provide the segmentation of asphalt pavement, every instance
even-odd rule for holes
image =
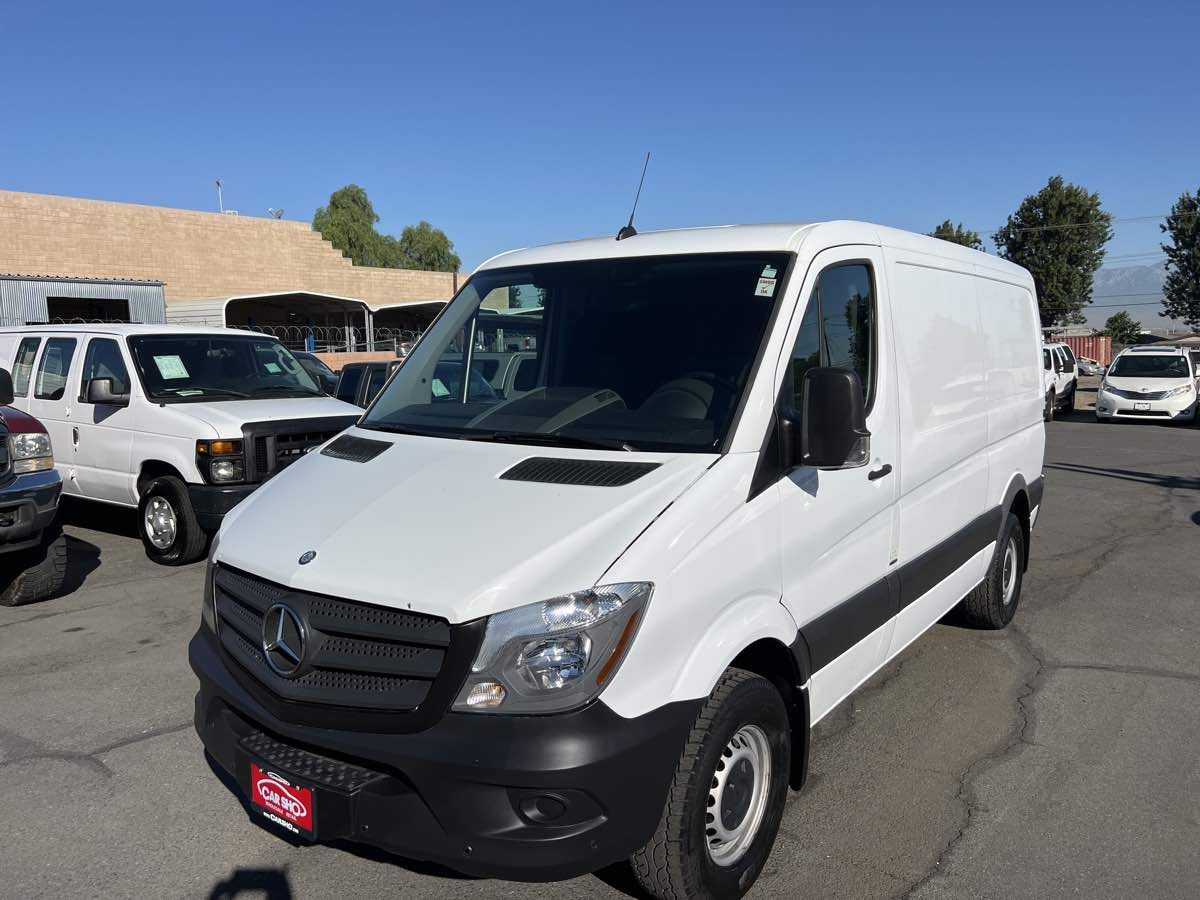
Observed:
[[[1015,625],[995,634],[938,625],[819,725],[807,789],[791,798],[775,850],[751,897],[1087,898],[1196,897],[1200,883],[1200,543],[1200,429],[1143,424],[1097,425],[1086,410],[1095,395],[1081,387],[1078,412],[1049,425],[1045,497]],[[190,721],[195,684],[184,649],[198,621],[202,565],[167,570],[146,561],[128,512],[74,503],[66,511],[72,556],[72,591],[62,598],[0,613],[0,897],[393,897],[450,898],[625,897],[634,887],[620,867],[562,885],[527,885],[464,878],[447,871],[346,846],[293,847],[256,825],[206,765]]]

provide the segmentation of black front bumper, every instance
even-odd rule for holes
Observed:
[[[7,483],[0,487],[0,553],[22,550],[36,545],[41,540],[42,532],[54,521],[61,491],[61,479],[56,470],[16,475]]]
[[[214,531],[218,529],[225,515],[257,488],[258,484],[214,485],[189,483],[187,487],[190,501],[200,527],[206,531]]]
[[[539,717],[446,713],[426,730],[408,734],[380,734],[337,728],[337,711],[330,711],[330,727],[297,726],[271,716],[232,676],[212,634],[202,627],[189,646],[190,664],[200,680],[194,724],[208,753],[237,783],[243,798],[248,794],[251,761],[315,789],[315,838],[321,842],[344,839],[365,843],[407,858],[436,862],[470,874],[530,881],[548,881],[578,876],[623,859],[648,840],[657,825],[676,765],[702,701],[673,703],[636,719],[623,719],[599,701],[575,713]],[[261,823],[257,807],[246,805]]]

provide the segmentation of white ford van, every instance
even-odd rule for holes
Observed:
[[[1039,321],[1030,274],[999,259],[934,239],[856,222],[679,230],[556,245],[502,254],[477,269],[355,426],[274,479],[228,516],[211,553],[200,628],[189,649],[200,684],[194,722],[208,753],[238,784],[256,818],[303,839],[357,841],[476,874],[535,880],[566,878],[629,858],[642,885],[656,897],[740,897],[754,882],[772,849],[787,793],[805,781],[810,727],[955,606],[972,625],[1000,629],[1013,618],[1041,496],[1044,439]],[[537,360],[536,372],[505,394],[472,376],[474,355],[504,352],[506,339],[480,310],[539,309],[520,349]]]
[[[140,533],[149,557],[165,564],[183,564],[203,557],[208,534],[217,529],[224,514],[265,480],[356,420],[359,410],[328,397],[277,339],[262,334],[223,329],[183,329],[174,326],[104,325],[36,326],[0,329],[0,367],[11,369],[14,388],[14,406],[40,419],[50,433],[65,495],[139,508]]]

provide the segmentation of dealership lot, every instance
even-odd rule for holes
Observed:
[[[1077,413],[1048,426],[1045,506],[1015,627],[995,634],[938,626],[819,727],[808,788],[791,801],[775,852],[751,896],[860,896],[865,897],[1192,896],[1200,873],[1200,675],[1197,541],[1200,537],[1200,428],[1096,424],[1086,407],[1095,398],[1082,381]],[[75,505],[66,509],[74,590],[66,598],[0,612],[0,822],[5,838],[0,896],[394,896],[437,897],[560,896],[565,888],[478,881],[354,848],[291,847],[254,824],[205,763],[189,722],[195,682],[186,664],[186,643],[197,625],[202,566],[164,569],[145,560],[131,512]],[[621,871],[607,871],[571,884],[573,896],[620,897],[633,888]]]

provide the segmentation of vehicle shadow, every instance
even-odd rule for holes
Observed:
[[[1157,486],[1175,490],[1193,490],[1200,491],[1200,478],[1115,468],[1109,468],[1071,463],[1046,463],[1043,468],[1081,474],[1112,478]]]
[[[95,544],[71,535],[65,535],[67,554],[67,569],[63,585],[54,596],[64,596],[72,593],[82,587],[88,576],[100,566],[101,549]]]
[[[103,503],[83,501],[76,498],[64,496],[60,501],[59,517],[62,524],[85,529],[104,532],[115,535],[140,539],[136,510]]]
[[[236,868],[228,878],[214,884],[208,896],[209,900],[234,900],[239,897],[250,896],[264,900],[292,900],[294,895],[285,869],[256,868]]]

